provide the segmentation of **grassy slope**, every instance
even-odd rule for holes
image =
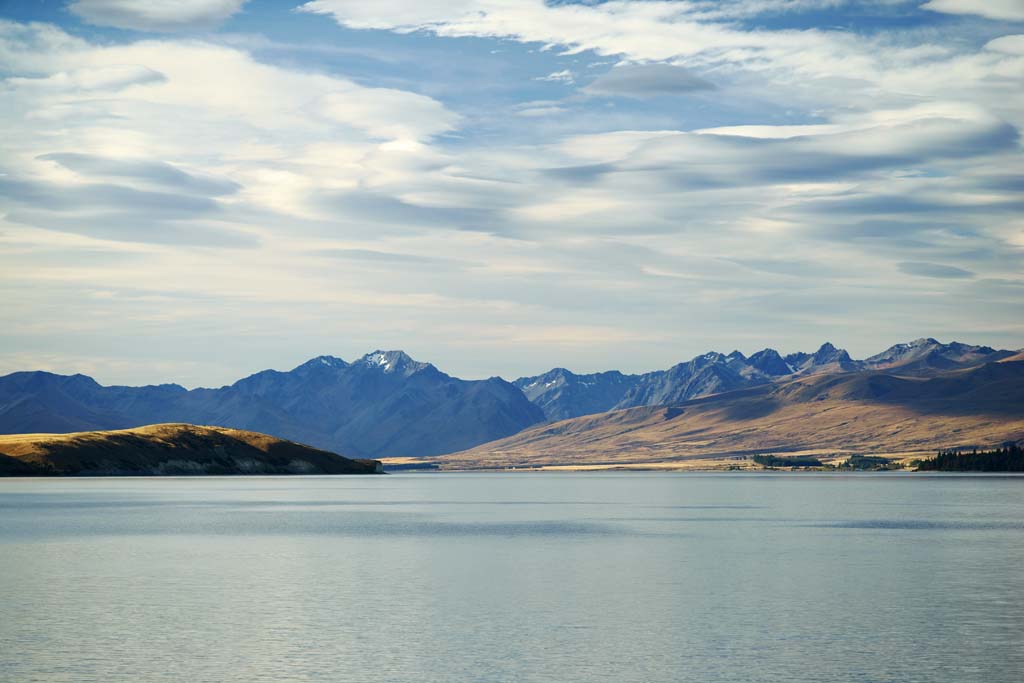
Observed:
[[[699,399],[671,407],[645,407],[589,416],[538,426],[513,436],[466,451],[434,459],[442,468],[459,469],[525,466],[597,467],[611,465],[683,467],[690,463],[764,452],[820,454],[877,454],[898,457],[933,455],[937,449],[965,445],[994,445],[1006,440],[1024,439],[1024,363],[1010,362],[950,373],[934,378],[910,378],[881,373],[817,376]]]
[[[233,429],[182,424],[160,424],[131,429],[60,434],[34,434],[0,435],[0,474],[15,475],[137,474],[144,475],[178,474],[358,474],[375,472],[376,461],[347,459],[335,454],[259,433]]]

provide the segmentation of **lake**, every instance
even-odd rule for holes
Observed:
[[[399,474],[375,477],[0,479],[0,681],[205,682],[307,681],[398,682],[515,681],[702,682],[1019,682],[1024,679],[1024,477],[900,474],[520,473],[512,474]]]

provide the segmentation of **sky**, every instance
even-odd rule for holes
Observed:
[[[516,378],[560,366],[579,371],[661,369],[708,351],[813,350],[827,339],[862,358],[895,343],[925,336],[1017,349],[1024,345],[1024,0],[728,0],[710,1],[427,0],[0,0],[0,373],[33,369],[90,374],[103,384],[221,385],[264,368],[288,369],[321,353],[352,360],[374,349],[401,349],[456,376]]]

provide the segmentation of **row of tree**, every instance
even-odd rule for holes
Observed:
[[[781,457],[765,454],[753,455],[752,461],[765,467],[822,467],[823,463],[816,458],[803,456],[787,457]]]
[[[1018,445],[1010,445],[989,451],[980,451],[976,449],[969,452],[954,450],[940,451],[935,458],[918,461],[918,471],[950,471],[965,472],[969,471],[988,472],[1024,472],[1024,450]]]

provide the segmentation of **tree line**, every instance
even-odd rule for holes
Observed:
[[[935,458],[919,461],[916,468],[920,471],[997,472],[1024,472],[1024,450],[1018,445],[1013,444],[1004,447],[986,451],[979,451],[975,449],[970,452],[955,450],[940,451]]]

